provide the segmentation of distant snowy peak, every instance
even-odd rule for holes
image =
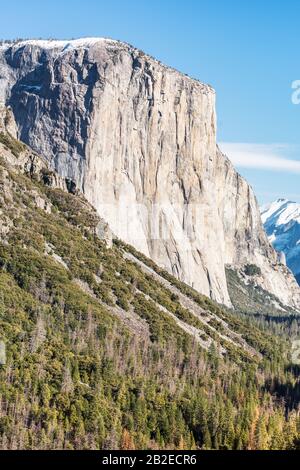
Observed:
[[[300,269],[300,204],[286,199],[279,199],[274,202],[261,208],[261,215],[264,226],[268,236],[269,240],[277,251],[284,254],[286,259],[287,265],[293,272],[299,281]]]
[[[277,199],[277,200],[271,203],[265,205],[260,208],[263,221],[263,222],[272,215],[279,209],[283,207],[286,203],[290,202],[289,200],[281,198],[282,199]]]
[[[300,204],[295,202],[290,201],[286,199],[279,199],[274,202],[268,205],[261,208],[261,214],[262,220],[264,224],[274,222],[276,222],[276,226],[285,225],[292,221],[296,221],[300,224]]]

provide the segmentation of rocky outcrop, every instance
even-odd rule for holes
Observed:
[[[78,190],[74,191],[74,183],[67,178],[63,178],[56,172],[52,170],[48,162],[14,137],[16,130],[16,126],[13,114],[10,109],[4,107],[0,107],[0,159],[5,162],[5,167],[15,170],[28,176],[36,183],[38,182],[48,187],[61,190],[77,196],[78,201],[80,198],[81,203],[94,221],[94,227],[93,232],[95,236],[104,241],[107,247],[112,247],[114,235],[110,229],[106,221],[102,219],[84,197]],[[33,190],[31,195],[35,202],[37,208],[45,210],[47,212],[51,212],[51,208],[49,204],[38,192]],[[5,211],[0,211],[1,218],[0,229],[0,240],[6,235],[13,224],[6,216]],[[1,187],[1,195],[6,201],[11,199],[11,183],[7,184],[9,179],[7,170],[1,169],[6,175],[5,182]]]
[[[13,113],[11,109],[7,108],[0,103],[0,132],[10,134],[13,138],[17,138],[17,128]]]
[[[261,267],[261,285],[287,304],[300,307],[299,289],[293,277],[286,267],[280,264],[264,233],[256,200],[251,188],[237,173],[230,162],[219,150],[216,144],[215,92],[212,88],[171,69],[128,45],[115,41],[99,39],[66,42],[54,41],[29,41],[0,47],[0,99],[11,106],[18,126],[18,136],[40,154],[44,155],[61,176],[75,183],[110,226],[115,234],[138,249],[179,278],[219,302],[230,305],[225,273],[225,265],[239,267],[250,262]]]

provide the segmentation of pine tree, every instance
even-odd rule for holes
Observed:
[[[132,437],[127,429],[123,429],[123,431],[121,441],[121,450],[135,450],[135,447],[134,442]]]
[[[255,434],[256,438],[256,449],[259,450],[268,450],[269,448],[269,437],[267,429],[266,420],[266,418],[262,415],[259,419],[257,425]]]

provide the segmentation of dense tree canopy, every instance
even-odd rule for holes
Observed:
[[[11,449],[292,449],[296,447],[300,434],[298,369],[289,366],[288,343],[284,335],[271,335],[255,320],[246,320],[220,307],[163,271],[133,249],[120,242],[109,248],[95,236],[95,216],[78,197],[43,185],[15,172],[2,161],[0,175],[1,240],[0,245],[0,339],[6,343],[7,361],[0,366],[0,449]],[[124,251],[128,251],[177,289],[177,295],[138,264],[123,257]],[[180,302],[181,294],[201,307],[204,319],[210,315],[207,325]],[[180,326],[180,322],[202,331],[201,340],[205,343],[211,338],[211,347],[205,348]],[[227,325],[236,333],[230,340]],[[244,349],[241,337],[249,347]],[[47,209],[41,208],[41,199]]]

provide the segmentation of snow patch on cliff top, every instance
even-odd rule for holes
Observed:
[[[187,79],[197,83],[202,92],[215,94],[215,91],[211,85],[201,82],[198,78],[194,78],[176,69],[165,64],[148,54],[146,54],[129,43],[108,38],[98,37],[83,38],[68,40],[61,40],[51,39],[47,40],[41,39],[34,39],[10,41],[0,41],[0,52],[4,53],[11,48],[18,50],[27,46],[30,47],[38,47],[55,53],[53,54],[59,56],[64,56],[65,53],[78,49],[87,49],[100,44],[104,44],[113,46],[117,48],[123,47],[131,51],[135,51],[147,57],[152,61],[166,69],[178,74]]]
[[[85,38],[70,40],[35,40],[33,39],[16,42],[6,43],[0,44],[0,48],[7,49],[13,46],[20,48],[26,46],[36,46],[45,49],[59,49],[62,51],[67,51],[71,49],[88,48],[93,46],[98,43],[103,42],[117,43],[117,41],[111,39],[91,37],[92,38]]]

